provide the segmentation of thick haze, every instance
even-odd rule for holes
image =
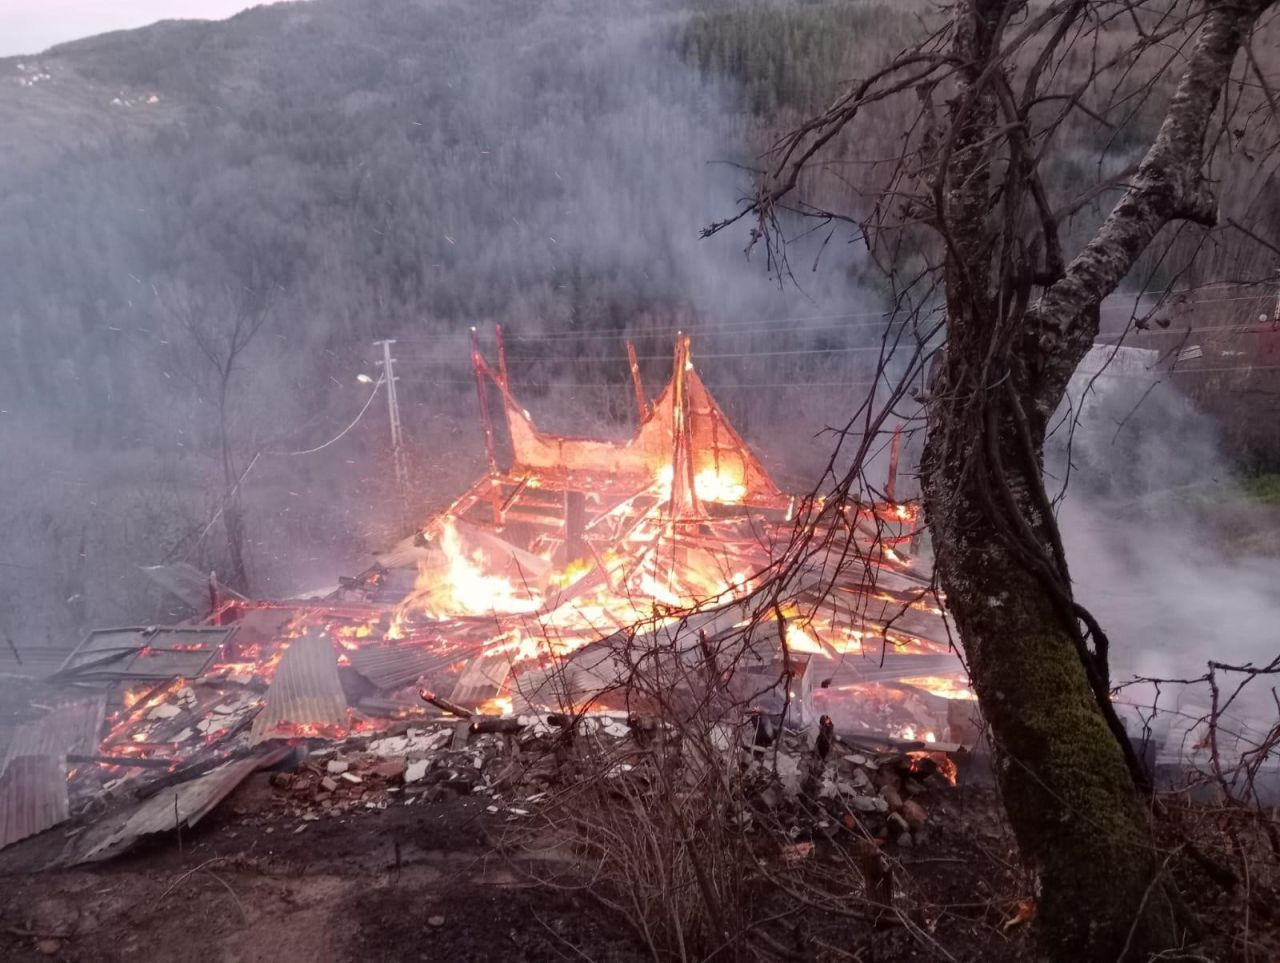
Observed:
[[[1196,410],[1185,396],[1155,378],[1105,374],[1093,381],[1077,374],[1069,394],[1079,417],[1072,443],[1072,471],[1059,518],[1077,598],[1096,615],[1110,639],[1113,682],[1133,678],[1195,678],[1206,672],[1208,661],[1264,664],[1276,656],[1280,621],[1280,559],[1251,545],[1251,536],[1276,524],[1276,511],[1250,502],[1235,489],[1235,473],[1221,449],[1218,425]],[[1160,706],[1198,716],[1209,705],[1207,687],[1165,686]],[[1256,720],[1274,717],[1269,689],[1258,684],[1235,709],[1236,715]],[[1067,421],[1054,437],[1050,471],[1059,488],[1064,477]],[[1145,684],[1126,691],[1124,701],[1149,706],[1155,690]]]
[[[368,401],[375,338],[394,337],[413,480],[410,515],[444,506],[484,470],[466,331],[476,325],[492,358],[492,324],[503,323],[516,393],[545,428],[621,436],[635,423],[623,335],[634,336],[651,396],[664,385],[676,329],[692,332],[694,362],[731,419],[787,490],[806,491],[832,443],[815,433],[850,416],[873,373],[888,291],[870,281],[862,248],[837,231],[814,269],[824,233],[796,241],[789,252],[801,287],[769,277],[759,256],[743,257],[748,225],[704,241],[698,230],[734,210],[762,147],[797,116],[828,100],[837,83],[895,46],[912,20],[895,5],[735,4],[695,8],[678,2],[314,0],[255,9],[224,23],[173,23],[81,42],[0,77],[0,492],[0,570],[13,603],[0,616],[0,634],[65,644],[91,625],[143,623],[172,615],[139,568],[173,561],[225,572],[217,376],[210,364],[239,318],[263,322],[229,379],[227,422],[234,475],[254,464],[242,486],[251,590],[266,597],[313,589],[359,568],[401,530],[393,495],[382,398],[335,444],[327,445]],[[1093,399],[1075,441],[1076,471],[1064,510],[1068,551],[1082,597],[1113,630],[1117,672],[1200,673],[1205,657],[1262,658],[1274,609],[1275,562],[1238,550],[1231,510],[1195,511],[1150,494],[1229,481],[1213,428],[1163,386],[1120,426],[1147,386],[1127,383]],[[155,16],[218,16],[213,4],[167,5]],[[856,203],[854,187],[831,204]]]
[[[360,567],[397,532],[381,403],[339,443],[301,457],[347,425],[369,396],[354,375],[372,369],[374,338],[396,337],[404,421],[413,460],[412,515],[446,504],[484,469],[465,332],[504,323],[516,392],[546,427],[623,434],[635,421],[622,333],[634,334],[651,395],[665,383],[676,329],[694,332],[694,358],[731,417],[788,488],[807,486],[827,449],[813,434],[849,411],[872,367],[883,300],[857,283],[858,249],[836,243],[817,271],[808,270],[819,237],[794,246],[804,289],[780,284],[743,256],[740,234],[699,241],[699,229],[734,209],[762,135],[733,80],[689,66],[682,54],[688,14],[672,3],[424,4],[400,0],[319,0],[255,9],[224,23],[179,22],[83,41],[0,79],[0,138],[14,148],[0,160],[0,308],[0,443],[4,443],[2,548],[21,604],[5,614],[9,633],[63,640],[91,624],[147,619],[160,603],[138,567],[174,561],[226,571],[217,512],[223,497],[216,373],[204,345],[219,355],[238,319],[266,320],[234,366],[226,409],[234,475],[255,463],[243,486],[251,590],[270,596],[312,589]],[[730,44],[780,43],[780,35],[747,22]],[[826,44],[830,26],[820,18],[788,42]],[[802,96],[775,81],[773,99]]]
[[[0,57],[38,53],[56,44],[117,30],[137,28],[162,19],[221,19],[262,3],[279,2],[271,0],[248,3],[242,0],[105,0],[1,0],[0,5]]]

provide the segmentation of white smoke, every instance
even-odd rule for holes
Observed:
[[[1077,598],[1098,618],[1110,638],[1113,682],[1135,677],[1195,679],[1206,672],[1208,661],[1265,664],[1280,652],[1280,559],[1241,549],[1243,538],[1266,512],[1246,499],[1220,449],[1214,424],[1168,381],[1104,374],[1085,392],[1088,376],[1077,375],[1070,392],[1077,420],[1071,444],[1071,474],[1059,518]],[[1265,686],[1259,686],[1236,710],[1254,724],[1266,724],[1276,716]],[[1169,687],[1160,705],[1204,708],[1209,700],[1206,686]],[[1049,471],[1061,481],[1066,475],[1065,424],[1055,436]],[[1125,700],[1149,704],[1155,689],[1146,685],[1126,691]]]

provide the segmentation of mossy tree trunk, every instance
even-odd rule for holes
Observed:
[[[783,200],[801,189],[802,174],[827,159],[834,137],[867,124],[867,109],[892,98],[910,98],[920,106],[873,211],[859,220],[871,248],[884,256],[904,313],[940,272],[946,305],[946,336],[925,396],[928,425],[922,472],[925,518],[933,537],[937,568],[993,739],[1004,800],[1021,848],[1038,875],[1041,936],[1054,960],[1143,960],[1178,943],[1173,900],[1143,807],[1142,772],[1110,701],[1105,634],[1073,596],[1067,560],[1042,474],[1045,434],[1073,374],[1099,334],[1100,308],[1166,228],[1182,220],[1212,227],[1218,212],[1205,171],[1223,125],[1216,118],[1235,65],[1260,17],[1280,0],[1189,0],[1141,10],[1142,4],[968,0],[950,5],[947,27],[859,79],[823,113],[801,124],[779,143],[775,162],[741,212],[706,229],[713,234],[751,213],[757,217],[751,244],[763,240],[769,265],[786,271],[781,211],[832,219],[849,215]],[[1134,69],[1142,54],[1176,39],[1179,54],[1153,70],[1149,86],[1176,70],[1179,79],[1157,132],[1138,166],[1120,180],[1077,191],[1071,185],[1046,183],[1045,157],[1064,148],[1063,116],[1043,109],[1050,103],[1093,111],[1086,102],[1129,102],[1099,88]],[[1131,46],[1082,81],[1053,81],[1064,59],[1091,60],[1103,35],[1121,21],[1135,26]],[[1073,254],[1065,250],[1061,224],[1111,190],[1121,195],[1094,233]],[[918,278],[903,278],[896,255],[918,245],[927,266]],[[928,336],[917,323],[920,344],[908,367],[928,353]],[[904,380],[882,413],[887,418],[905,392]],[[854,488],[857,469],[840,483]]]
[[[1181,218],[1212,225],[1217,209],[1202,174],[1212,118],[1238,52],[1269,0],[1207,2],[1196,42],[1160,129],[1124,194],[1090,241],[1069,261],[1063,256],[1026,131],[1031,123],[1017,112],[1001,47],[1004,32],[1023,5],[1002,0],[975,0],[958,8],[953,45],[959,88],[940,136],[950,154],[934,186],[946,248],[947,342],[929,390],[929,427],[922,467],[926,517],[935,545],[937,571],[960,636],[997,757],[999,786],[1021,851],[1038,876],[1040,926],[1046,953],[1055,960],[1144,960],[1180,942],[1173,904],[1134,776],[1140,770],[1108,699],[1105,638],[1074,600],[1064,551],[1042,477],[1045,432],[1073,373],[1098,334],[1099,308],[1164,226]],[[1013,124],[1004,158],[993,152],[1001,124]],[[1040,221],[1036,242],[1024,242],[1018,223]]]
[[[1147,821],[1119,743],[1103,716],[1076,645],[1053,598],[990,520],[990,493],[980,489],[988,480],[972,470],[971,452],[939,443],[936,434],[925,457],[925,506],[933,533],[938,575],[964,646],[976,691],[996,749],[998,784],[1023,857],[1038,876],[1038,917],[1046,948],[1053,959],[1066,961],[1122,959],[1139,960],[1176,943],[1175,921],[1168,898],[1157,879],[1160,870]],[[1001,442],[1012,462],[1020,445],[1011,436]],[[1032,518],[1036,507],[1024,491],[1019,498]]]

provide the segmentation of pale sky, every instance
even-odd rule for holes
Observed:
[[[37,53],[55,44],[114,30],[136,28],[164,19],[223,19],[250,7],[265,4],[276,0],[0,0],[0,57]]]

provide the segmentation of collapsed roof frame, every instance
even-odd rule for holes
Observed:
[[[628,442],[616,443],[574,436],[549,435],[538,429],[528,411],[513,397],[508,376],[504,343],[500,326],[496,330],[498,361],[496,370],[483,356],[474,328],[471,333],[471,349],[489,476],[450,507],[450,513],[460,514],[482,499],[492,505],[491,523],[499,528],[529,487],[576,493],[605,493],[629,497],[658,486],[676,518],[686,520],[707,517],[707,502],[727,501],[758,509],[787,510],[792,506],[728,420],[703,383],[692,363],[690,337],[677,335],[670,382],[652,403],[647,402],[632,342],[626,344],[639,420],[637,431]],[[494,426],[487,387],[490,382],[500,394],[513,450],[511,467],[505,471],[498,466]],[[725,479],[737,497],[723,500],[706,481]]]

